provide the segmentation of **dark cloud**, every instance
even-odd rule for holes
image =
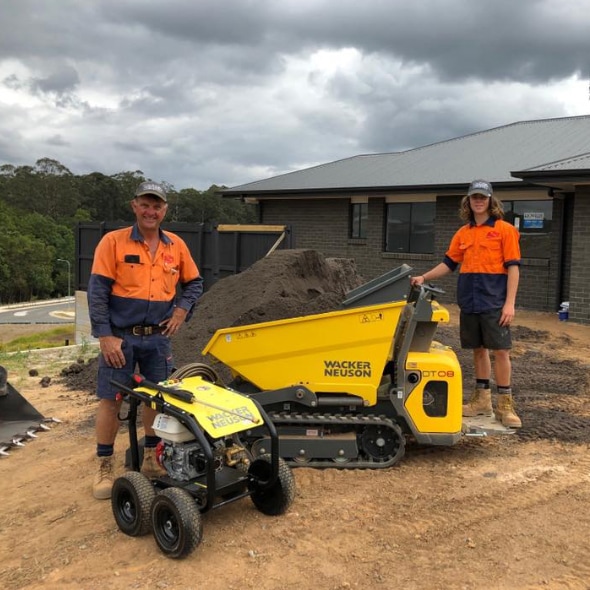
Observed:
[[[31,79],[29,83],[33,92],[48,93],[53,93],[57,95],[62,96],[73,92],[78,85],[80,80],[77,72],[72,66],[63,66],[47,76]]]
[[[440,80],[462,80],[473,78],[488,80],[509,80],[538,82],[588,71],[587,47],[588,15],[584,1],[500,0],[481,2],[469,0],[422,0],[415,2],[381,0],[365,3],[354,0],[342,0],[338,3],[326,1],[306,5],[311,9],[288,20],[288,39],[295,39],[298,46],[304,41],[315,46],[340,47],[355,47],[364,53],[376,53],[388,55],[408,65],[428,65],[437,72]]]
[[[573,85],[588,76],[587,51],[588,11],[584,0],[496,0],[487,3],[470,0],[167,0],[62,0],[52,3],[38,0],[5,3],[0,21],[0,138],[0,162],[30,163],[43,156],[58,159],[75,172],[141,170],[153,178],[165,180],[178,187],[240,184],[258,178],[361,153],[407,149],[518,120],[569,115],[588,106],[572,96],[586,83]]]
[[[122,2],[115,0],[105,0],[100,3],[100,9],[105,21],[109,21],[113,24],[131,22],[153,35],[171,39],[182,39],[200,44],[218,44],[238,46],[258,44],[264,39],[269,22],[268,16],[272,14],[277,3],[272,1],[231,0],[221,3],[217,0],[180,0],[165,2],[145,2],[140,0],[128,2]]]
[[[55,134],[57,135],[52,136],[47,139],[47,144],[51,146],[55,146],[59,147],[66,146],[70,144],[64,137],[64,136],[60,134]]]
[[[583,2],[550,0],[497,0],[485,3],[468,0],[422,0],[418,3],[395,0],[316,0],[312,2],[227,0],[171,0],[164,2],[106,0],[80,3],[75,0],[64,0],[52,5],[33,0],[22,0],[3,10],[0,52],[4,56],[48,58],[71,56],[73,47],[80,59],[100,62],[106,59],[117,64],[126,75],[146,74],[148,64],[156,70],[160,65],[191,62],[194,72],[200,72],[207,80],[219,68],[229,74],[263,71],[276,66],[276,55],[297,53],[307,49],[355,47],[363,53],[377,53],[391,56],[407,64],[429,64],[443,80],[463,80],[468,78],[537,81],[560,78],[587,69],[587,18],[583,9]],[[210,68],[213,59],[218,68]]]

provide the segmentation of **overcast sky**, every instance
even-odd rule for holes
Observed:
[[[2,0],[0,11],[0,164],[31,165],[39,158],[55,158],[76,174],[141,170],[148,178],[169,182],[179,190],[190,187],[203,190],[214,184],[232,186],[363,153],[400,151],[523,120],[580,115],[589,113],[590,12],[587,0]]]

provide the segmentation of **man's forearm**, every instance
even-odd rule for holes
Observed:
[[[515,305],[519,282],[519,268],[517,265],[513,265],[508,267],[507,290],[506,299],[505,303],[514,307]]]

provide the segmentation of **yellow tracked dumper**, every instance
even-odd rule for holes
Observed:
[[[233,378],[227,387],[257,400],[268,414],[279,434],[280,456],[292,466],[359,468],[381,468],[393,465],[404,456],[406,440],[429,445],[453,445],[465,435],[486,436],[486,425],[467,424],[462,416],[462,370],[453,349],[434,341],[438,323],[449,321],[449,312],[434,299],[439,290],[431,286],[410,287],[410,266],[403,265],[348,293],[340,309],[331,312],[218,330],[203,351],[229,367]],[[269,453],[270,439],[261,429],[252,428],[244,436],[254,457]],[[494,430],[508,431],[500,426]]]

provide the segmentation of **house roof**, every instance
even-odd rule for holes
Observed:
[[[402,152],[360,155],[229,188],[223,191],[225,195],[274,193],[370,189],[421,189],[468,184],[473,178],[484,178],[494,183],[521,183],[514,176],[531,179],[535,174],[584,169],[590,164],[590,116],[582,116],[517,122]]]
[[[570,157],[530,168],[525,172],[560,170],[566,170],[570,171],[590,168],[590,153],[585,153]]]

